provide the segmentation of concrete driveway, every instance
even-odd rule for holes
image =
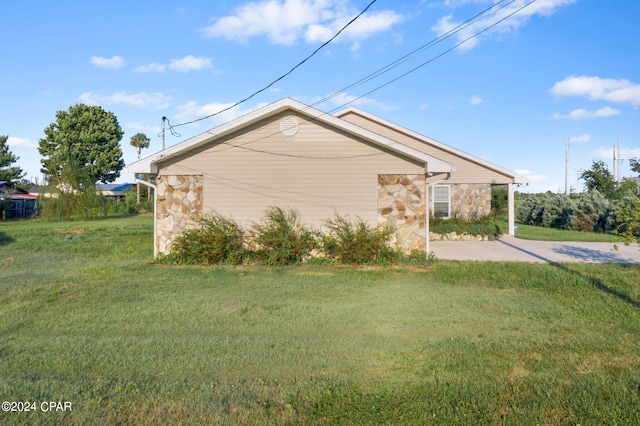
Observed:
[[[563,242],[557,242],[535,241],[519,239],[509,236],[504,236],[495,241],[430,241],[430,248],[437,259],[489,261],[505,261],[546,263],[563,262],[640,264],[640,247],[636,244],[626,246],[620,242],[615,250],[614,243]]]

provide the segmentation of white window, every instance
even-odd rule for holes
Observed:
[[[450,190],[449,186],[433,186],[433,194],[432,198],[433,202],[433,213],[434,217],[450,218]]]

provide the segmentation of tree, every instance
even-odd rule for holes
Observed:
[[[19,158],[10,151],[8,145],[8,135],[0,135],[0,181],[6,181],[11,182],[20,179],[24,176],[22,169],[16,166],[12,166]]]
[[[141,133],[137,133],[137,134],[131,137],[130,144],[135,147],[137,147],[137,158],[140,159],[141,155],[141,150],[144,148],[148,148],[149,146],[150,140],[145,134]]]
[[[591,168],[582,172],[580,178],[584,181],[588,191],[597,190],[609,200],[615,199],[615,184],[612,173],[608,169],[606,165],[603,161],[594,161]]]
[[[636,173],[640,174],[640,160],[636,158],[630,158],[629,161],[631,168],[632,171]]]
[[[130,144],[135,147],[137,147],[137,155],[138,161],[141,156],[141,152],[142,148],[148,148],[149,146],[150,140],[145,134],[141,133],[137,133],[137,134],[131,137]],[[136,186],[137,190],[137,202],[140,203],[140,184],[138,181]],[[148,192],[148,186],[147,189]]]
[[[76,104],[67,111],[57,111],[56,116],[56,121],[48,126],[44,131],[46,138],[40,139],[38,149],[43,158],[41,159],[42,167],[41,172],[55,181],[61,177],[63,168],[71,161],[83,169],[90,181],[95,182],[99,181],[103,183],[112,182],[120,176],[120,172],[125,166],[119,142],[124,134],[114,114],[106,111],[99,106],[89,106],[82,104]]]

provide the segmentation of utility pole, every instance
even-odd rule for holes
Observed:
[[[569,172],[569,138],[567,135],[566,142],[566,153],[565,174],[565,195],[569,196],[570,194]]]
[[[617,179],[618,184],[621,180],[621,168],[622,162],[621,153],[620,138],[618,138],[618,159],[617,172],[618,172]]]
[[[166,116],[163,116],[162,118],[161,125],[162,143],[162,150],[166,149],[165,148],[165,123],[167,119]]]

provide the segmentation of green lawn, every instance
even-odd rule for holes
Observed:
[[[307,266],[284,268],[238,267],[174,267],[152,264],[152,216],[137,216],[68,223],[0,222],[0,400],[37,402],[38,412],[0,412],[0,424],[551,424],[639,424],[640,413],[640,265],[562,265],[437,261],[430,270],[409,267],[357,268]],[[72,402],[72,412],[41,412],[42,401]]]

